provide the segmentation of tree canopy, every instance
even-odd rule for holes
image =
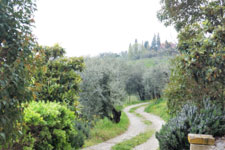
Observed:
[[[179,32],[179,37],[178,50],[181,54],[174,62],[175,67],[172,72],[171,81],[166,90],[166,95],[169,100],[169,107],[172,112],[179,110],[177,107],[181,107],[186,101],[192,101],[201,106],[204,98],[208,98],[221,105],[225,105],[224,97],[225,91],[225,84],[224,80],[225,76],[225,40],[225,19],[224,14],[225,7],[224,2],[219,0],[207,1],[186,1],[164,0],[162,10],[164,13],[159,13],[160,17],[166,17],[160,19],[169,24],[174,24]],[[178,13],[174,13],[175,9]],[[164,14],[166,11],[169,14]]]
[[[213,25],[217,25],[225,22],[223,21],[224,15],[224,8],[225,4],[224,0],[210,0],[212,1],[206,0],[181,0],[183,1],[177,0],[161,0],[161,9],[158,13],[158,17],[160,21],[164,22],[165,26],[171,25],[175,25],[175,27],[178,31],[185,27],[186,25],[196,23],[194,22],[199,22],[203,20],[207,19],[212,22],[213,22]]]
[[[35,1],[25,0],[19,0],[15,1],[9,0],[2,0],[0,3],[0,145],[6,143],[6,141],[13,141],[16,136],[14,135],[20,131],[17,125],[21,120],[21,115],[22,111],[21,107],[21,103],[26,101],[31,100],[31,93],[28,88],[29,83],[30,79],[29,72],[31,72],[29,65],[32,55],[31,51],[33,47],[34,43],[33,37],[31,32],[31,28],[34,22],[33,17],[33,13],[36,9]]]

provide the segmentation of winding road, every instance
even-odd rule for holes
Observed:
[[[142,120],[134,114],[129,112],[129,111],[131,108],[143,105],[144,106],[139,108],[135,111],[144,117],[147,120],[151,121],[152,123],[150,127],[152,129],[156,130],[154,131],[159,131],[164,122],[162,119],[157,116],[144,112],[145,107],[147,103],[140,103],[142,104],[137,104],[129,106],[124,109],[124,111],[127,115],[130,121],[130,124],[128,130],[124,133],[114,138],[99,144],[83,149],[84,150],[110,150],[112,146],[125,140],[131,139],[132,138],[143,132],[145,132],[149,127],[145,124],[144,124]],[[158,142],[154,134],[148,141],[134,148],[136,150],[156,150],[158,147]]]

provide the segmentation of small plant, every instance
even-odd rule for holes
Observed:
[[[26,149],[50,150],[57,149],[63,149],[70,150],[74,148],[79,146],[79,144],[77,144],[77,136],[78,132],[74,126],[75,115],[74,112],[70,111],[67,107],[55,102],[48,102],[46,103],[41,101],[39,102],[32,102],[25,108],[24,113],[24,119],[26,126],[26,134],[25,132],[26,137],[25,136],[26,141],[31,141],[31,144],[27,144],[30,146],[26,146]],[[28,137],[30,138],[28,140],[27,137]]]
[[[225,131],[225,113],[218,106],[213,104],[209,101],[204,101],[204,105],[202,109],[200,110],[195,106],[191,104],[186,104],[178,115],[174,118],[170,120],[169,121],[166,125],[164,125],[160,131],[156,133],[156,137],[159,141],[160,149],[165,150],[190,150],[189,145],[187,137],[189,133],[204,134],[209,134],[215,136],[220,136],[224,135]]]

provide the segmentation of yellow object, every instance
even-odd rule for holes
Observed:
[[[205,145],[214,145],[215,143],[215,138],[211,135],[196,134],[188,134],[188,140],[190,144],[194,144]]]

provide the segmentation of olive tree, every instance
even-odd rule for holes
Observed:
[[[121,113],[120,111],[115,108],[121,104],[125,97],[123,76],[126,74],[126,70],[122,68],[124,68],[123,63],[119,61],[115,61],[114,59],[89,58],[85,60],[86,69],[81,74],[82,79],[81,88],[82,92],[80,94],[80,98],[79,100],[83,106],[82,113],[90,120],[95,117],[100,118],[106,117],[110,119],[115,122],[119,122]]]
[[[145,92],[143,82],[143,75],[145,71],[146,68],[142,65],[144,64],[137,64],[133,65],[130,65],[129,68],[129,73],[127,77],[127,79],[125,85],[125,89],[128,94],[129,95],[133,95],[131,94],[138,95],[139,99],[141,100],[145,100]]]
[[[145,93],[145,99],[152,99],[159,98],[163,95],[163,91],[166,85],[169,81],[169,69],[168,65],[158,65],[149,69],[144,73],[143,78],[143,82]]]

